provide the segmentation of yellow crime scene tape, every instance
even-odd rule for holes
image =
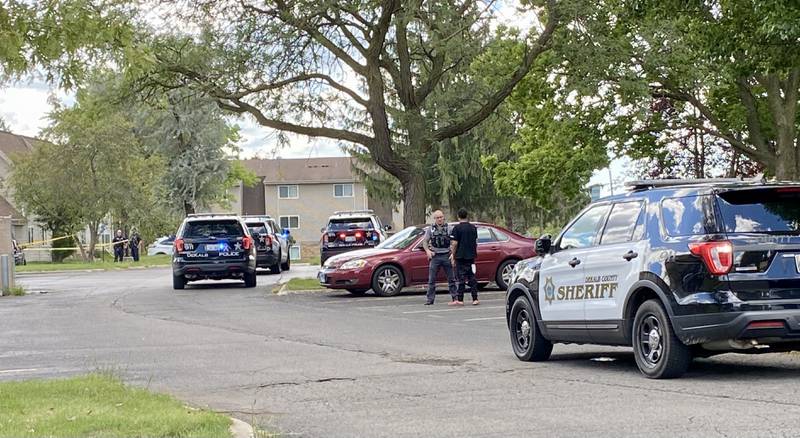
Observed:
[[[25,249],[30,246],[35,246],[50,242],[52,242],[68,238],[74,236],[74,234],[72,235],[67,235],[59,237],[48,239],[30,242],[28,243],[18,244],[19,247]]]

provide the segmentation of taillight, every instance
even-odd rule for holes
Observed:
[[[175,239],[174,244],[174,245],[176,252],[180,252],[184,251],[184,240],[182,239]]]
[[[339,237],[341,240],[345,240],[346,236],[346,234],[345,233],[341,233],[340,232]]]
[[[361,239],[362,237],[362,233],[360,232],[356,232],[355,234],[355,238],[357,239]]]
[[[726,274],[731,270],[733,263],[733,247],[730,241],[715,241],[711,242],[695,242],[689,243],[690,252],[694,255],[701,257],[710,273],[714,275],[722,275]]]
[[[272,246],[272,236],[268,236],[270,235],[266,236],[265,237],[265,245],[268,246]]]
[[[243,247],[245,250],[249,250],[252,247],[253,243],[253,239],[250,237],[249,236],[245,236],[243,239]]]

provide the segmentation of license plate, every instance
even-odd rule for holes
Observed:
[[[348,236],[345,238],[345,242],[355,242],[356,240],[355,236]]]
[[[324,273],[320,272],[318,275],[318,278],[321,283],[325,283],[326,279],[326,277]]]
[[[227,244],[225,243],[214,243],[212,244],[205,244],[205,250],[208,252],[212,251],[216,252],[220,252],[228,250],[227,249]]]

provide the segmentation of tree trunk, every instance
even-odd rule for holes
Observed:
[[[193,214],[196,212],[195,209],[194,205],[193,205],[189,202],[184,201],[184,211],[186,216],[190,215],[188,214]]]
[[[413,173],[401,180],[403,193],[404,209],[403,217],[405,226],[426,224],[425,212],[426,208],[426,188],[424,176],[418,173]]]
[[[98,233],[97,231],[98,227],[97,222],[89,221],[89,244],[88,257],[88,261],[93,261],[95,254],[95,250],[97,243],[98,237]]]

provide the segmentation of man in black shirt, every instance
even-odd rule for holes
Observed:
[[[477,286],[474,269],[474,264],[477,253],[477,228],[467,220],[468,214],[467,209],[461,208],[458,212],[459,223],[452,230],[451,236],[452,242],[451,261],[455,264],[458,282],[457,300],[462,303],[465,291],[465,286],[469,286],[473,301],[472,305],[479,305]]]

